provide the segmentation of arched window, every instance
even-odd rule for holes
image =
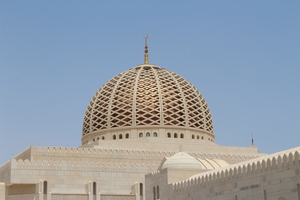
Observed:
[[[116,140],[116,135],[113,135],[113,140]]]
[[[197,139],[199,139],[199,135],[197,135]]]
[[[157,133],[155,131],[153,134],[153,137],[157,137]]]
[[[184,138],[184,134],[182,132],[180,135],[180,138]]]
[[[93,192],[92,190],[93,194],[93,195],[97,195],[96,194],[97,187],[96,182],[93,182]]]
[[[202,135],[201,137],[202,141],[204,138]]]
[[[159,186],[157,185],[156,189],[157,199],[159,199]]]
[[[150,137],[150,133],[148,131],[146,134],[146,137]]]
[[[93,138],[93,141],[95,141],[95,138]]]
[[[97,136],[97,140],[100,140],[99,136],[98,138]]]
[[[139,133],[139,137],[143,137],[143,133]]]
[[[48,188],[47,190],[48,186],[47,181],[44,181],[43,184],[43,194],[47,194],[47,192]]]
[[[105,140],[105,138],[106,137],[102,136],[102,140]]]
[[[170,138],[171,138],[171,133],[167,133],[167,137]]]
[[[153,190],[153,200],[156,200],[156,189],[154,185]]]
[[[178,137],[176,132],[175,134],[174,132],[174,138],[177,138]]]
[[[139,187],[141,188],[139,188],[140,190],[139,193],[140,191],[140,196],[143,196],[143,183],[140,183]]]
[[[122,134],[119,134],[119,139],[122,139]]]
[[[195,139],[195,137],[196,136],[192,135],[192,139]]]
[[[129,133],[126,133],[126,136],[125,136],[127,140],[129,137]]]

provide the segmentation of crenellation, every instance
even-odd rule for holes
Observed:
[[[244,163],[238,164],[231,166],[225,168],[225,169],[209,171],[201,174],[197,177],[193,177],[190,179],[173,183],[172,186],[174,193],[179,192],[182,190],[190,190],[194,188],[201,187],[201,185],[206,184],[208,185],[213,184],[214,186],[214,182],[218,182],[231,180],[233,178],[241,178],[245,176],[250,176],[256,174],[262,173],[266,171],[270,171],[272,169],[276,169],[286,167],[295,163],[295,162],[299,163],[299,151],[295,151],[288,154],[276,155],[272,157],[268,157],[262,158],[258,160],[252,161],[251,160]],[[251,189],[259,187],[256,184],[249,186]],[[272,184],[277,183],[275,184],[281,183],[277,181],[270,183]],[[155,172],[151,174],[154,175],[160,172]]]
[[[293,165],[294,163],[294,154],[295,153],[291,152],[289,154],[289,161],[288,165]]]

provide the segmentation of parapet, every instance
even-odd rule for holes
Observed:
[[[274,169],[279,169],[285,167],[291,166],[300,163],[300,156],[299,158],[300,147],[266,156],[251,160],[240,163],[235,164],[219,169],[201,173],[193,176],[186,180],[178,182],[172,184],[174,192],[176,192],[179,190],[185,190],[204,186],[205,184],[217,182],[227,181],[234,178],[241,177],[247,175],[259,173],[263,171],[268,171]]]
[[[170,157],[178,152],[172,151],[166,151],[144,150],[120,149],[112,149],[104,148],[106,149],[83,148],[57,147],[40,147],[30,146],[30,150],[26,150],[26,153],[30,151],[32,156],[60,156],[58,157],[67,156],[73,157],[96,158],[120,158],[139,159],[143,160],[146,159],[150,159],[157,160],[161,161],[164,157]],[[224,160],[229,163],[235,163],[244,161],[260,157],[265,154],[233,154],[227,155],[229,154],[203,153],[187,152],[192,156],[196,158],[203,159],[217,159]],[[29,155],[25,158],[29,160]],[[19,158],[25,160],[24,158],[21,157]]]

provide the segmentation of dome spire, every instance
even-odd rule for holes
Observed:
[[[149,63],[148,54],[148,34],[146,34],[145,38],[144,36],[145,40],[145,48],[144,53],[145,51],[144,58],[144,64],[148,64]]]

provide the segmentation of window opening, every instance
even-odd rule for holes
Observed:
[[[156,200],[156,191],[154,190],[156,190],[154,185],[153,190],[153,200]]]
[[[150,137],[150,133],[148,131],[146,134],[146,137]]]
[[[116,135],[113,135],[113,140],[116,140]]]
[[[96,195],[96,189],[97,187],[96,182],[93,182],[93,195]]]
[[[140,196],[143,196],[143,183],[140,183]]]
[[[195,137],[196,136],[192,135],[192,139],[195,139]]]
[[[199,139],[199,135],[197,135],[197,139]]]
[[[177,138],[177,133],[174,133],[174,138]]]
[[[139,133],[139,137],[143,137],[143,133]]]
[[[153,134],[153,137],[157,137],[157,133],[155,131]]]
[[[182,132],[180,135],[180,138],[184,138],[184,134]]]
[[[157,199],[159,199],[159,186],[156,187]]]
[[[127,133],[125,137],[126,137],[127,140],[129,138],[129,134]]]
[[[171,138],[171,133],[167,133],[167,137],[170,138]]]
[[[47,186],[48,188],[47,184],[48,185],[46,180],[45,182],[44,180],[43,185],[43,194],[47,194]]]
[[[122,139],[122,134],[119,134],[119,139]]]
[[[106,137],[102,136],[102,140],[105,140],[105,138]]]

